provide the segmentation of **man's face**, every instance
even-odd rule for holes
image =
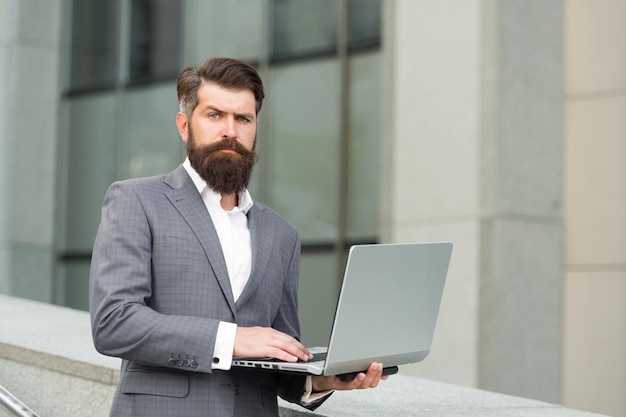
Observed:
[[[257,120],[255,111],[256,105],[253,93],[247,90],[228,90],[213,84],[203,84],[198,91],[198,104],[190,119],[183,113],[177,114],[177,123],[182,139],[187,145],[187,151],[191,164],[212,189],[223,194],[231,194],[242,190],[247,187],[256,156],[254,152]]]
[[[235,139],[249,150],[253,150],[256,133],[257,122],[256,113],[256,103],[253,93],[248,90],[235,90],[225,89],[215,84],[209,83],[203,83],[198,90],[198,105],[194,110],[190,121],[186,121],[191,124],[197,142],[199,146],[209,145],[227,138]],[[188,141],[181,131],[184,143]]]

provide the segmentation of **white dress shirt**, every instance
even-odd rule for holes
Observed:
[[[247,213],[253,205],[253,201],[247,189],[239,193],[238,205],[228,212],[221,207],[221,194],[212,190],[194,169],[187,157],[183,165],[201,195],[216,230],[224,256],[235,302],[239,297],[249,278],[251,270],[251,239],[247,219]],[[230,369],[237,325],[229,322],[220,322],[217,334],[212,368],[226,370]]]

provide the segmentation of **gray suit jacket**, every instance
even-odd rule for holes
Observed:
[[[114,183],[107,192],[102,211],[102,218],[93,251],[90,284],[90,305],[94,343],[98,352],[123,359],[120,379],[110,416],[190,417],[197,416],[278,416],[277,394],[291,402],[299,402],[304,389],[304,377],[254,370],[232,369],[228,371],[212,370],[213,351],[219,321],[233,322],[243,326],[270,326],[298,338],[297,295],[300,246],[298,232],[272,210],[256,202],[248,213],[252,244],[252,273],[240,297],[235,304],[220,243],[210,217],[200,195],[183,167],[165,176],[129,180]],[[322,401],[306,408],[315,409]]]

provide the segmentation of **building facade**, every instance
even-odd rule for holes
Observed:
[[[86,310],[89,260],[104,191],[116,179],[169,173],[185,156],[173,119],[178,109],[174,81],[180,69],[210,56],[233,56],[257,66],[266,84],[267,97],[260,115],[258,143],[260,158],[251,187],[252,196],[270,205],[297,227],[302,236],[301,311],[304,342],[325,344],[347,248],[356,243],[451,240],[455,247],[432,353],[423,363],[402,368],[403,373],[554,402],[617,416],[626,416],[626,218],[621,214],[626,204],[626,0],[235,0],[0,0],[0,192],[0,292]]]

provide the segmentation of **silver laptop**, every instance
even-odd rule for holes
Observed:
[[[338,301],[328,347],[308,348],[314,355],[313,361],[291,363],[268,358],[234,358],[232,365],[278,371],[301,372],[316,375],[342,375],[347,379],[366,369],[372,361],[382,362],[387,374],[396,373],[399,365],[420,362],[429,354],[452,251],[452,244],[447,242],[437,243],[388,244],[354,245],[350,250]],[[319,359],[314,356],[325,353],[325,358]]]

